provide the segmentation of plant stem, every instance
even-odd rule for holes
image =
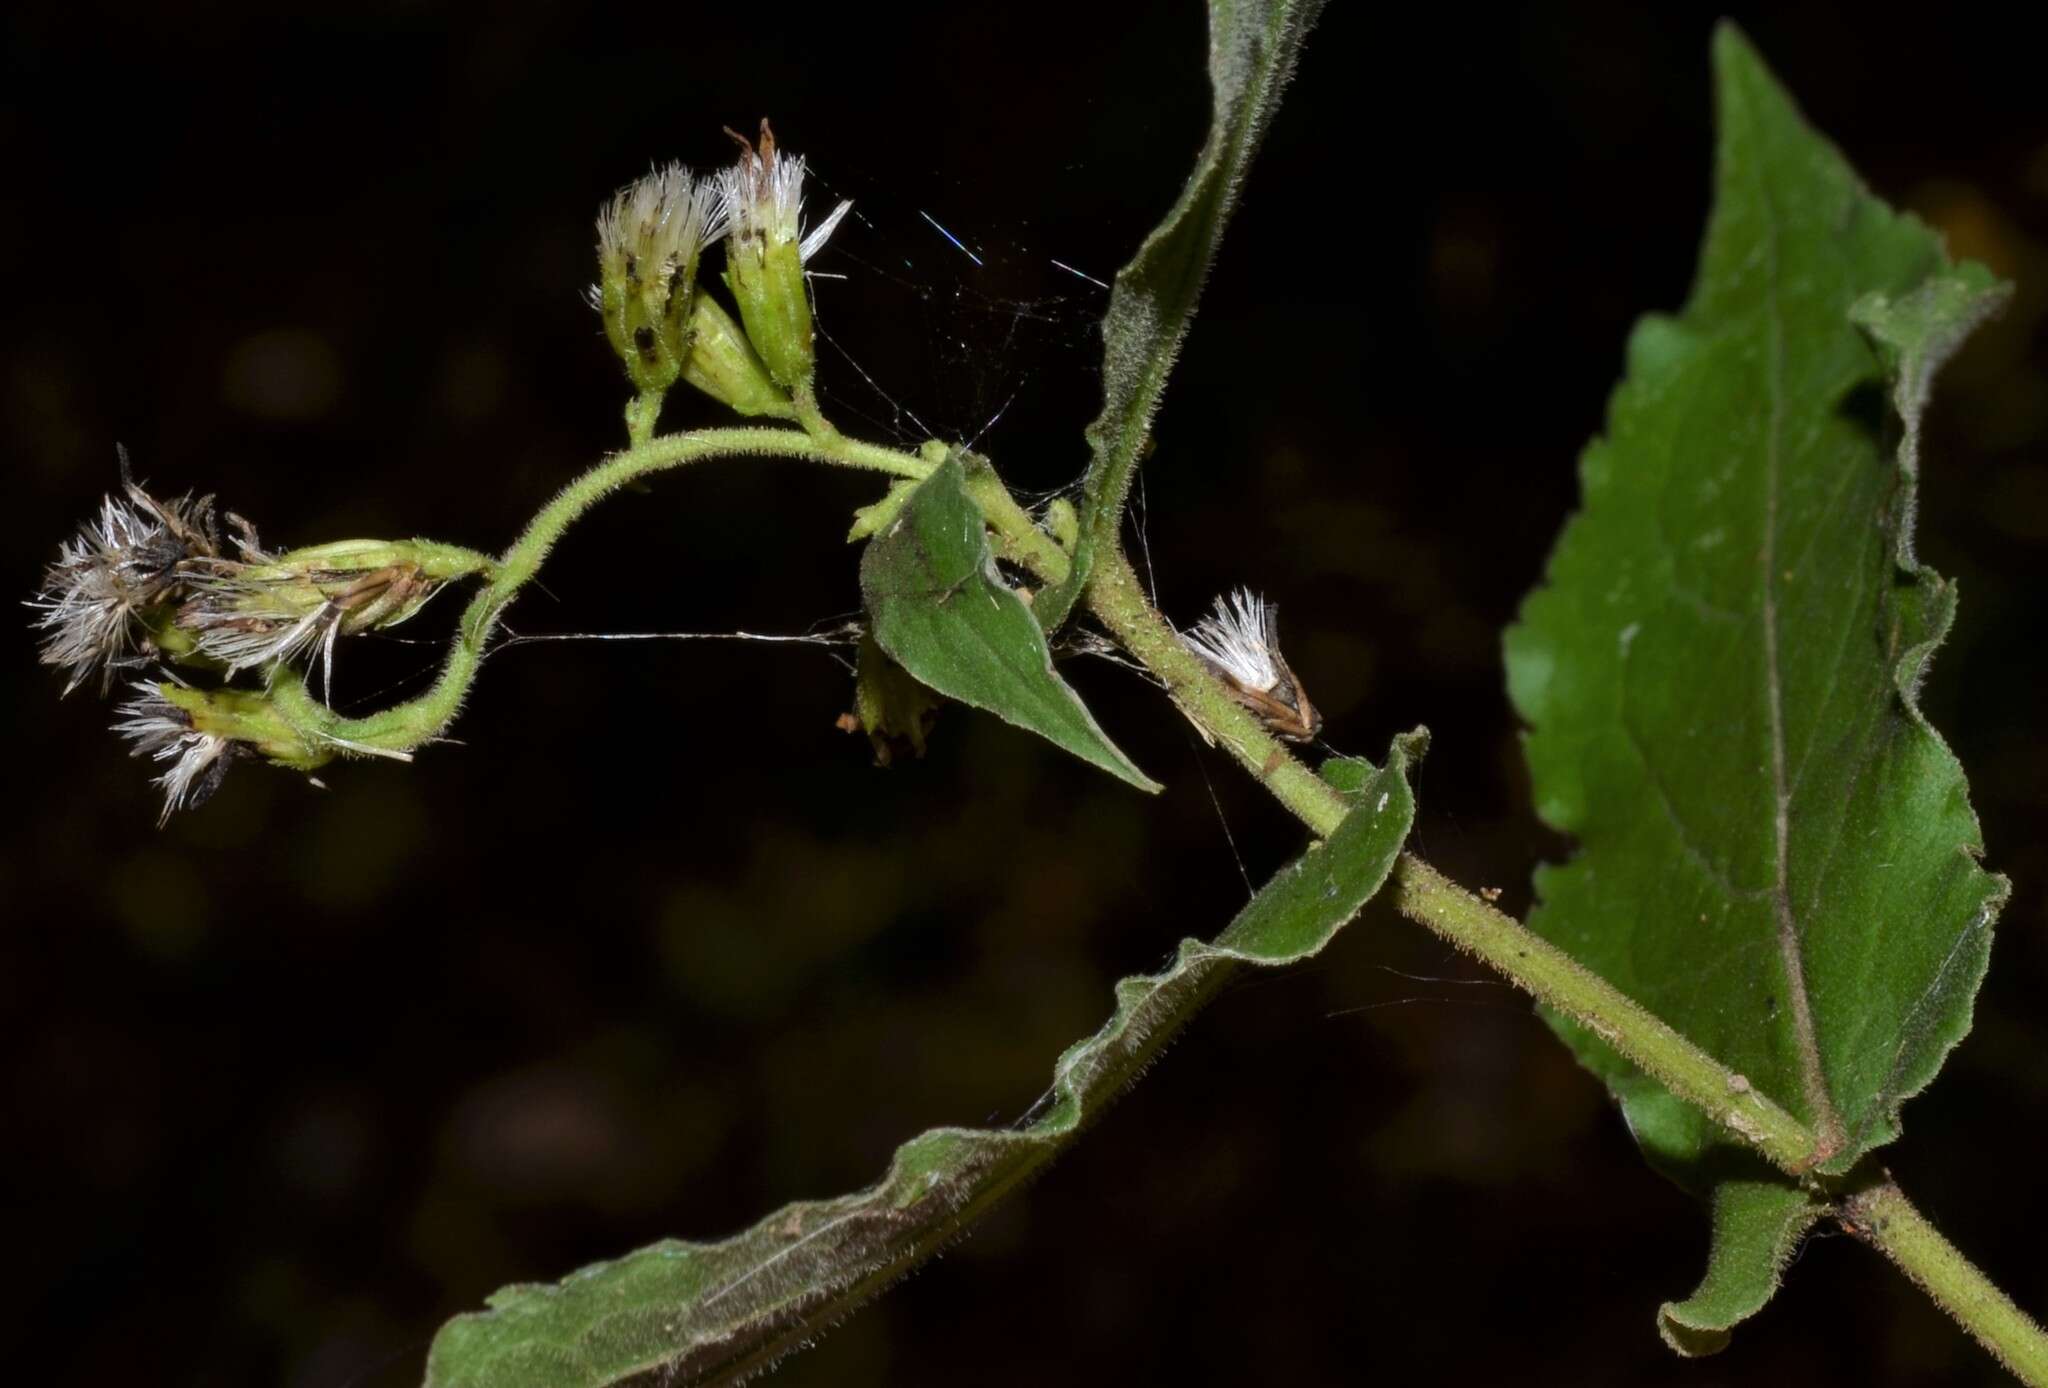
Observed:
[[[1395,869],[1394,907],[1461,949],[1476,956],[1550,1006],[1585,1025],[1649,1075],[1790,1174],[1803,1175],[1816,1161],[1817,1138],[1804,1124],[1755,1090],[1745,1077],[1729,1069],[1618,989],[1518,922],[1455,884],[1414,854],[1404,852]]]
[[[625,417],[630,447],[638,449],[653,440],[665,395],[664,391],[642,391],[625,406]]]
[[[914,455],[851,440],[834,432],[823,436],[786,429],[743,427],[705,430],[657,438],[608,458],[567,485],[537,513],[522,535],[505,551],[463,614],[440,677],[422,696],[361,718],[341,718],[317,702],[294,681],[279,681],[274,692],[280,712],[315,737],[348,747],[390,752],[411,750],[441,734],[454,719],[473,682],[498,617],[535,573],[563,532],[589,508],[625,484],[649,474],[716,457],[763,456],[795,457],[921,479],[936,465]]]
[[[2048,1384],[2048,1333],[1950,1244],[1889,1179],[1882,1179],[1846,1198],[1838,1209],[1838,1220],[1847,1231],[1880,1251],[1969,1332],[2014,1375],[2035,1388]]]
[[[1349,809],[1338,791],[1288,752],[1183,643],[1179,636],[1147,599],[1135,573],[1120,550],[1100,549],[1083,598],[1090,610],[1126,649],[1164,682],[1169,696],[1209,739],[1222,745],[1318,836],[1329,836]]]
[[[355,751],[406,751],[439,735],[459,712],[499,616],[533,576],[568,526],[599,501],[638,477],[715,457],[784,456],[866,469],[920,481],[935,469],[944,449],[921,456],[848,438],[834,429],[805,391],[795,403],[804,429],[728,428],[642,439],[575,479],[545,505],[498,560],[445,546],[450,574],[478,572],[487,580],[465,611],[441,675],[426,695],[360,719],[340,718],[315,701],[295,676],[273,681],[274,704],[294,725]],[[1816,1135],[1730,1070],[1596,974],[1411,853],[1402,853],[1394,872],[1396,908],[1591,1030],[1649,1075],[1794,1177],[1805,1177],[1818,1158]],[[1293,756],[1197,657],[1151,603],[1119,546],[1100,545],[1083,594],[1091,613],[1164,684],[1171,699],[1212,743],[1220,743],[1314,833],[1328,837],[1349,808],[1337,790]],[[1845,1197],[1834,1209],[1842,1226],[1877,1247],[2026,1383],[2048,1388],[2048,1335],[1954,1249],[1887,1179]],[[969,471],[969,491],[1002,544],[1001,556],[1054,585],[1068,578],[1072,561],[985,466]],[[627,413],[634,435],[650,433],[658,401],[642,396]]]
[[[822,441],[837,441],[844,438],[823,413],[817,402],[813,386],[807,381],[792,393],[791,400],[795,419],[810,434]]]
[[[1395,870],[1395,907],[1469,954],[1475,955],[1543,1001],[1583,1023],[1645,1071],[1788,1172],[1800,1175],[1814,1162],[1815,1138],[1799,1121],[1671,1027],[1547,941],[1450,881],[1415,855],[1404,852]],[[1147,600],[1127,559],[1119,550],[1101,549],[1084,597],[1090,609],[1133,655],[1165,682],[1170,696],[1204,733],[1220,743],[1313,831],[1324,837],[1334,831],[1348,808],[1335,789],[1290,754],[1191,652]]]
[[[1459,887],[1413,853],[1403,853],[1395,866],[1393,906],[1459,948],[1472,954],[1537,998],[1585,1025],[1646,1073],[1794,1178],[1803,1178],[1823,1156],[1816,1133],[1643,1006],[1483,899]],[[1346,812],[1338,792],[1300,763],[1245,710],[1182,642],[1146,598],[1126,557],[1112,545],[1099,549],[1083,596],[1091,611],[1130,652],[1165,682],[1170,696],[1196,725],[1221,744],[1315,833],[1329,835]],[[1839,1201],[1832,1213],[1845,1229],[1879,1249],[2011,1371],[2032,1388],[2048,1388],[2048,1333],[1967,1260],[1916,1210],[1894,1184],[1886,1180]]]

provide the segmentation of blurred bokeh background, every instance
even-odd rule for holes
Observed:
[[[729,644],[526,646],[492,661],[454,735],[410,766],[337,765],[324,793],[258,766],[159,832],[156,797],[88,690],[61,702],[23,623],[0,670],[15,737],[0,875],[0,1020],[7,1032],[10,1362],[42,1382],[361,1387],[413,1383],[433,1327],[506,1281],[549,1278],[666,1235],[708,1237],[876,1177],[896,1144],[932,1124],[1010,1120],[1041,1091],[1057,1052],[1106,1016],[1111,982],[1216,929],[1302,835],[1133,676],[1098,661],[1069,669],[1116,739],[1170,788],[1155,803],[991,720],[947,711],[926,760],[876,770],[863,740],[834,730],[851,683],[820,649]],[[827,402],[847,427],[879,437],[976,436],[1020,489],[1041,496],[1077,477],[1095,404],[1098,287],[1175,195],[1207,113],[1198,5],[1055,2],[1028,6],[495,7],[20,4],[0,22],[0,257],[8,282],[0,357],[7,591],[26,598],[55,546],[114,483],[117,440],[160,491],[209,490],[280,542],[419,534],[496,549],[557,485],[621,439],[622,378],[581,298],[598,202],[656,159],[714,164],[762,113],[859,212],[818,265]],[[1163,415],[1139,513],[1160,601],[1184,621],[1239,581],[1279,601],[1290,655],[1344,750],[1379,757],[1394,730],[1431,725],[1418,845],[1519,912],[1533,864],[1566,848],[1532,819],[1496,639],[1542,566],[1637,313],[1682,301],[1707,203],[1709,7],[1606,4],[1509,8],[1332,6],[1257,167]],[[1720,1359],[1683,1365],[1658,1345],[1651,1315],[1701,1269],[1701,1213],[1640,1163],[1619,1120],[1529,1010],[1416,927],[1375,907],[1313,965],[1230,991],[1075,1151],[950,1253],[785,1366],[781,1383],[1026,1383],[1075,1369],[1142,1380],[1904,1384],[1995,1381],[1987,1360],[1877,1257],[1839,1237],[1807,1246],[1781,1298]],[[1769,60],[1876,188],[2021,285],[2010,311],[1956,361],[1936,404],[1920,547],[1963,585],[1962,619],[1927,696],[1970,773],[1993,864],[2016,879],[1975,1026],[1889,1156],[1906,1189],[2023,1304],[2048,1309],[2041,1152],[2048,1130],[2042,678],[2048,641],[2048,116],[2036,52],[1973,19],[1816,6],[1734,7]],[[574,531],[511,619],[526,631],[799,630],[857,605],[847,519],[877,482],[766,462],[707,466],[615,500]],[[433,647],[359,641],[343,652],[338,701],[365,709],[418,687]],[[677,396],[667,426],[716,422],[712,406]]]

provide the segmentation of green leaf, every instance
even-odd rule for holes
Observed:
[[[1160,789],[1111,743],[1072,689],[1054,671],[1045,635],[1022,597],[1003,583],[994,563],[981,512],[967,494],[965,473],[956,452],[919,486],[897,515],[867,547],[861,562],[861,584],[875,639],[911,675],[941,695],[992,712],[1147,792]]]
[[[1714,1355],[1727,1346],[1732,1327],[1756,1313],[1776,1291],[1785,1268],[1806,1232],[1826,1208],[1802,1189],[1758,1164],[1755,1174],[1725,1177],[1714,1185],[1712,1195],[1712,1236],[1707,1273],[1694,1293],[1682,1302],[1666,1303],[1659,1311],[1659,1331],[1668,1346],[1683,1357]]]
[[[882,498],[869,505],[856,509],[853,522],[846,537],[849,542],[867,539],[878,533],[899,515],[903,506],[919,484],[914,480],[904,479],[892,482]]]
[[[1166,972],[1119,982],[1114,1017],[1094,1036],[1071,1047],[1055,1065],[1052,1089],[1027,1123],[1001,1130],[948,1128],[929,1131],[900,1148],[883,1180],[870,1189],[840,1199],[792,1204],[730,1240],[710,1245],[667,1241],[574,1274],[559,1284],[509,1286],[490,1299],[490,1310],[458,1317],[442,1328],[429,1354],[428,1388],[602,1388],[632,1382],[678,1385],[734,1381],[775,1362],[946,1244],[990,1205],[1050,1162],[1161,1053],[1175,1032],[1243,965],[1285,966],[1318,952],[1384,883],[1408,832],[1414,808],[1406,771],[1427,740],[1419,734],[1396,740],[1386,768],[1357,778],[1352,810],[1327,841],[1314,846],[1260,891],[1212,945],[1186,940]]]
[[[1505,643],[1511,694],[1530,727],[1525,744],[1540,814],[1580,842],[1575,859],[1539,870],[1535,928],[1652,1009],[1814,1130],[1824,1173],[1839,1173],[1899,1132],[1899,1112],[1965,1032],[2006,883],[1978,868],[1981,841],[1959,764],[1916,706],[1918,682],[1953,618],[1955,588],[1916,560],[1911,541],[1919,423],[1933,371],[2000,292],[1978,266],[1951,267],[1934,233],[1871,197],[1835,150],[1811,130],[1739,33],[1725,26],[1715,40],[1720,126],[1715,203],[1694,291],[1682,315],[1638,324],[1607,427],[1581,459],[1582,503]],[[1681,1180],[1710,1189],[1724,1134],[1581,1028],[1554,1016],[1551,1022],[1615,1091],[1646,1154]]]
[[[1212,119],[1205,143],[1178,201],[1116,276],[1104,325],[1104,406],[1086,432],[1092,458],[1084,481],[1080,532],[1068,577],[1039,594],[1033,609],[1048,632],[1062,624],[1085,587],[1098,545],[1116,545],[1135,466],[1149,437],[1149,429],[1244,177],[1323,0],[1209,0]]]

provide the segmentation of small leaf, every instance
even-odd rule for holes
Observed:
[[[1416,734],[1395,741],[1386,769],[1359,778],[1352,810],[1327,841],[1312,847],[1262,889],[1212,945],[1186,940],[1166,972],[1119,982],[1114,1016],[1096,1035],[1069,1048],[1054,1067],[1052,1088],[1029,1122],[1009,1129],[934,1129],[901,1147],[880,1184],[852,1196],[790,1205],[728,1241],[709,1245],[667,1241],[571,1275],[559,1284],[510,1286],[490,1298],[490,1310],[457,1317],[442,1328],[429,1354],[427,1388],[610,1388],[628,1381],[679,1385],[737,1381],[807,1341],[943,1246],[990,1206],[1052,1160],[1158,1057],[1176,1031],[1242,967],[1287,965],[1319,952],[1382,886],[1407,835],[1414,808],[1406,771],[1427,740]]]
[[[869,538],[878,533],[894,520],[919,484],[915,480],[903,479],[892,482],[882,498],[867,506],[856,509],[847,537],[849,543]]]
[[[1790,1180],[1759,1165],[1754,1174],[1723,1178],[1712,1188],[1712,1235],[1707,1272],[1697,1289],[1682,1302],[1667,1303],[1659,1310],[1659,1331],[1669,1348],[1684,1357],[1700,1357],[1718,1353],[1728,1344],[1732,1327],[1756,1313],[1776,1291],[1784,1269],[1805,1233],[1824,1212],[1826,1207]]]
[[[1981,268],[1950,266],[1934,233],[1873,199],[1834,149],[1811,130],[1744,40],[1727,26],[1715,38],[1720,124],[1715,203],[1695,288],[1681,317],[1644,319],[1629,342],[1628,376],[1611,401],[1607,433],[1581,459],[1582,503],[1506,642],[1510,693],[1530,728],[1525,745],[1540,814],[1580,845],[1570,863],[1540,869],[1534,927],[1660,1015],[1814,1130],[1823,1173],[1840,1173],[1899,1133],[1899,1112],[1965,1032],[2006,883],[1978,867],[1981,840],[1960,766],[1915,703],[1920,679],[1954,616],[1955,588],[1915,559],[1911,536],[1920,420],[1933,370],[1998,298]],[[1691,1186],[1715,1189],[1728,1137],[1579,1026],[1551,1021],[1621,1100],[1636,1138],[1652,1161]],[[1774,1286],[1752,1240],[1715,1255],[1719,1284]],[[1742,1280],[1724,1264],[1740,1255],[1753,1260]],[[1888,367],[1896,428],[1883,418]]]
[[[1045,635],[1022,597],[1004,583],[996,569],[981,513],[968,496],[958,454],[951,455],[909,498],[898,517],[870,543],[861,561],[861,584],[875,639],[911,675],[941,695],[992,712],[1147,792],[1160,790],[1111,743],[1072,689],[1054,671]]]
[[[1211,125],[1197,163],[1175,205],[1116,276],[1104,324],[1104,406],[1086,432],[1092,459],[1083,484],[1080,531],[1068,577],[1039,594],[1033,609],[1048,632],[1062,624],[1086,585],[1097,544],[1115,544],[1136,465],[1241,185],[1323,0],[1209,0]]]

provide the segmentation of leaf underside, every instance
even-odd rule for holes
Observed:
[[[1054,670],[1046,636],[1021,595],[1004,583],[997,569],[981,512],[966,491],[964,468],[956,452],[915,490],[862,554],[861,583],[874,639],[904,670],[931,689],[1035,733],[1142,790],[1161,789],[1112,744],[1076,694]]]
[[[1714,42],[1720,128],[1714,205],[1693,293],[1682,315],[1644,318],[1630,339],[1626,378],[1611,400],[1607,431],[1581,458],[1582,503],[1505,643],[1510,691],[1529,728],[1525,746],[1540,815],[1579,841],[1576,857],[1539,870],[1533,927],[1669,1021],[1815,1130],[1829,1175],[1898,1135],[1900,1103],[1926,1085],[1966,1029],[2006,883],[1978,867],[1981,840],[1960,767],[1915,701],[1927,663],[1954,618],[1955,587],[1916,560],[1911,537],[1920,422],[1933,372],[2003,292],[1979,266],[1950,264],[1935,233],[1870,196],[1838,153],[1808,126],[1743,37],[1725,25]],[[1550,1023],[1613,1089],[1644,1152],[1661,1168],[1723,1203],[1728,1138],[1578,1025],[1554,1015]],[[1794,1199],[1782,1193],[1728,1202],[1706,1286],[1680,1309],[1718,1333],[1769,1295]]]
[[[729,1240],[709,1245],[667,1241],[579,1272],[558,1284],[510,1286],[490,1298],[490,1310],[458,1317],[442,1328],[429,1354],[427,1388],[607,1388],[627,1384],[682,1385],[733,1381],[772,1364],[937,1250],[998,1199],[1046,1165],[1160,1054],[1179,1026],[1244,965],[1287,965],[1317,953],[1384,883],[1409,829],[1414,808],[1406,771],[1426,740],[1415,734],[1395,741],[1385,769],[1345,762],[1332,777],[1354,807],[1337,830],[1270,881],[1211,945],[1188,939],[1166,972],[1119,982],[1114,1016],[1100,1031],[1059,1057],[1049,1093],[1026,1121],[1005,1130],[936,1129],[902,1146],[879,1184],[841,1199],[792,1204]]]
[[[1708,1270],[1698,1288],[1683,1301],[1667,1303],[1659,1309],[1658,1329],[1667,1346],[1683,1357],[1700,1357],[1720,1352],[1728,1344],[1732,1327],[1758,1312],[1775,1292],[1800,1240],[1825,1209],[1801,1187],[1784,1181],[1759,1164],[1750,1171],[1717,1179],[1711,1193],[1711,1247]]]
[[[1063,623],[1086,584],[1098,545],[1115,545],[1133,473],[1240,188],[1323,0],[1209,0],[1209,67],[1212,95],[1211,125],[1194,169],[1175,204],[1116,277],[1104,323],[1104,408],[1086,432],[1092,458],[1083,485],[1078,541],[1068,577],[1040,594],[1033,609],[1048,632]]]

